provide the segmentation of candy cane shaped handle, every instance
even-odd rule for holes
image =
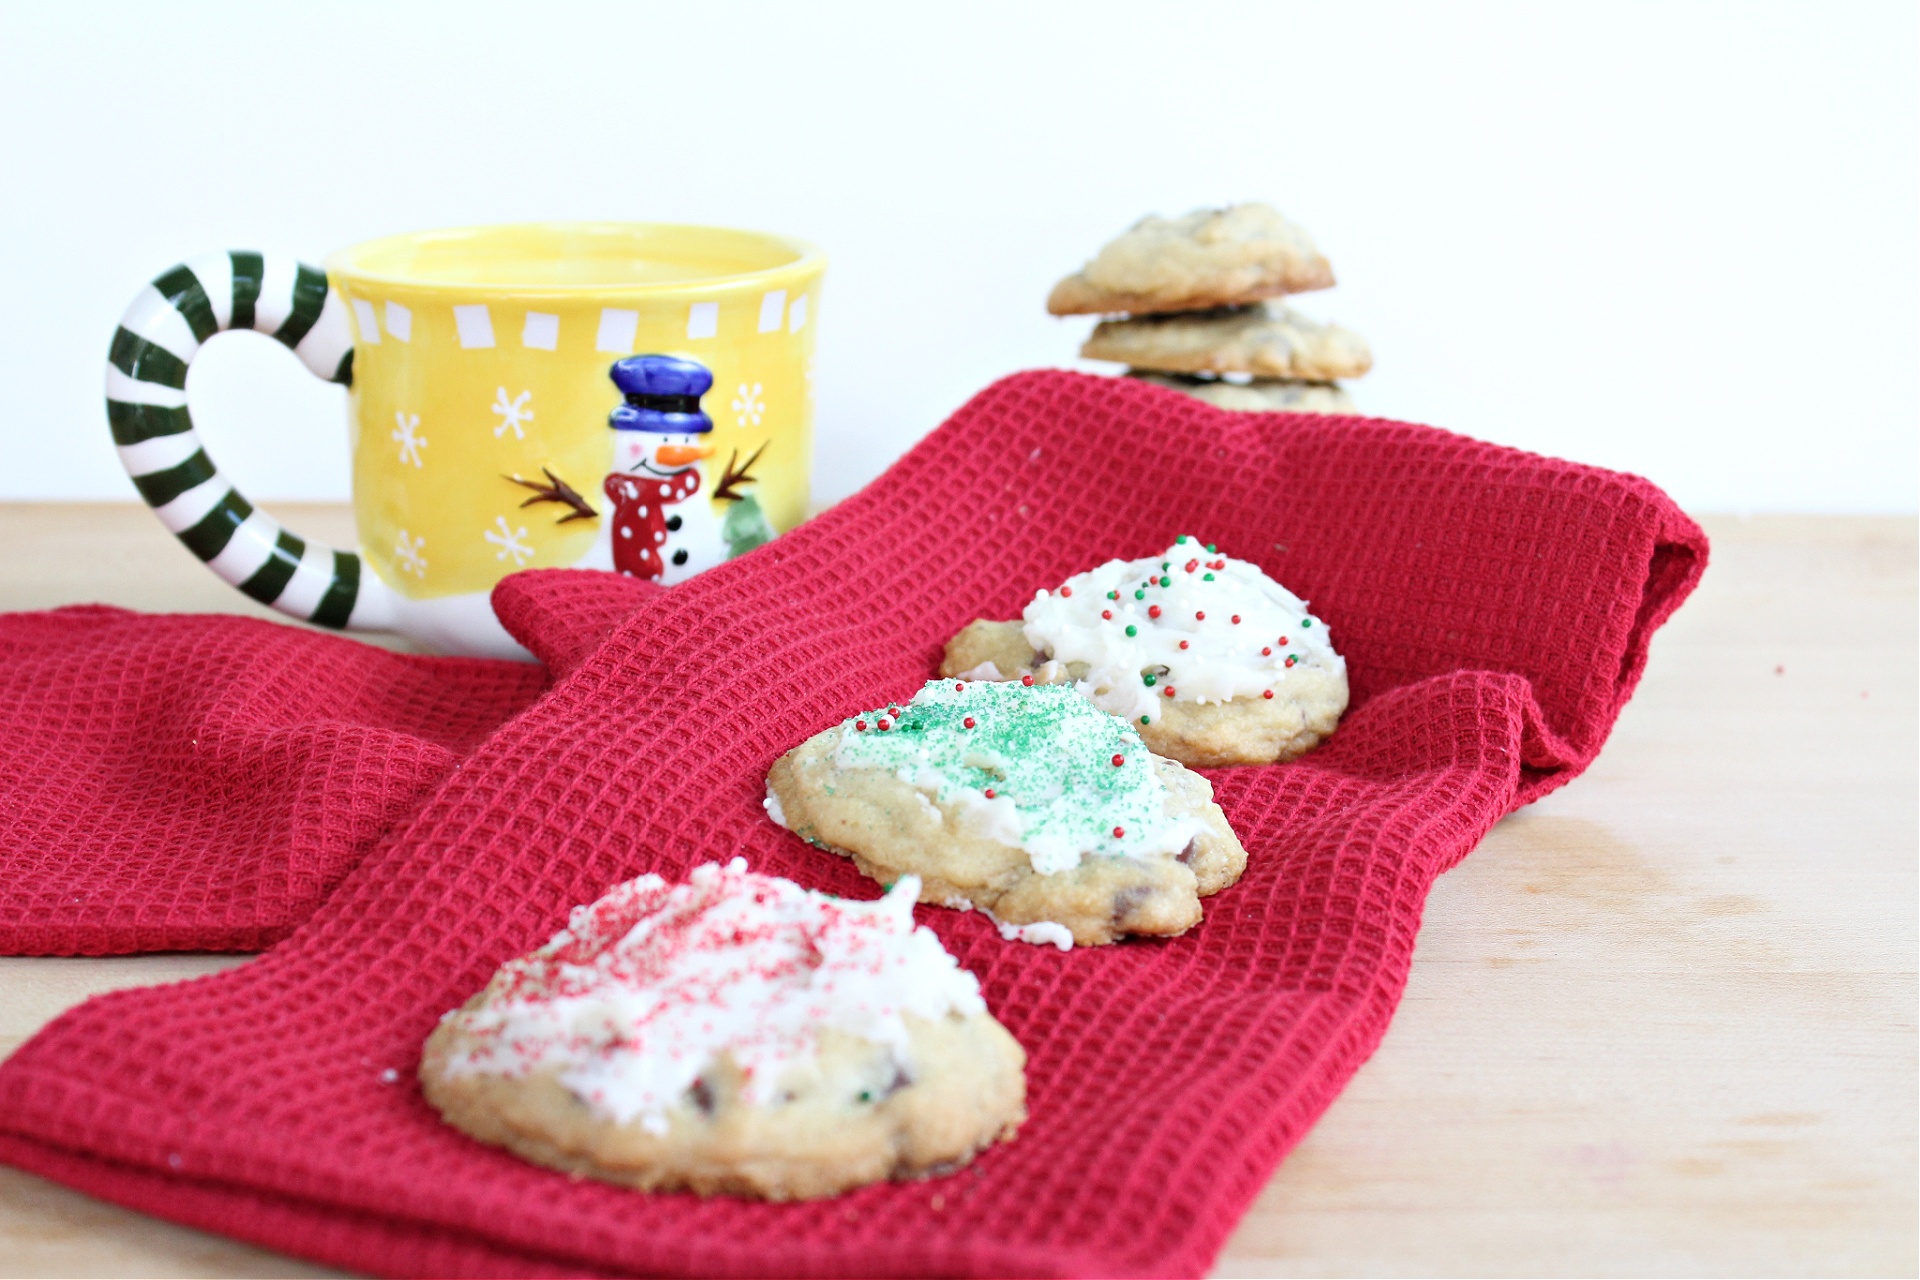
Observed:
[[[203,344],[217,332],[241,328],[269,334],[293,350],[316,376],[350,385],[353,349],[344,306],[322,272],[287,257],[239,251],[193,258],[156,278],[126,309],[111,344],[106,371],[107,415],[121,462],[160,521],[221,578],[250,596],[294,617],[327,627],[377,629],[393,626],[393,596],[385,585],[364,570],[359,555],[301,539],[257,508],[223,477],[199,441],[186,403],[187,368]]]

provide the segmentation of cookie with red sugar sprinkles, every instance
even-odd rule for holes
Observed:
[[[783,1200],[829,1196],[867,1183],[950,1171],[997,1141],[1010,1140],[1025,1117],[1024,1051],[988,1011],[976,981],[912,915],[919,884],[906,877],[875,902],[840,899],[750,871],[739,858],[696,868],[687,883],[671,886],[652,874],[615,886],[593,904],[575,908],[566,928],[533,953],[506,963],[480,993],[444,1017],[425,1045],[419,1076],[427,1099],[454,1128],[540,1164],[645,1190],[682,1190]]]

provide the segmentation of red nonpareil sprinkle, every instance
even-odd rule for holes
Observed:
[[[878,722],[878,729],[883,732],[889,731],[892,726],[892,722],[886,718],[881,718]]]
[[[1197,621],[1204,621],[1206,615],[1205,615],[1204,611],[1196,611],[1195,617]]]
[[[1111,610],[1103,610],[1101,615],[1104,620],[1111,620],[1113,615]]]
[[[1274,696],[1274,692],[1270,689],[1263,691],[1263,698],[1271,700]]]
[[[963,682],[956,682],[955,687],[955,692],[964,692],[965,687]]]
[[[1187,561],[1184,567],[1186,572],[1191,573],[1195,571],[1199,563],[1197,559]]]
[[[1175,695],[1175,690],[1173,686],[1169,686],[1165,689],[1164,693],[1166,697],[1172,699]]]
[[[1123,754],[1114,754],[1111,759],[1113,766],[1119,767],[1125,764],[1125,758]]]
[[[1271,647],[1264,647],[1261,651],[1262,656],[1271,656],[1273,651]]]
[[[1284,665],[1289,668],[1295,664],[1295,658],[1290,654],[1286,659]]]
[[[1148,613],[1150,618],[1156,619],[1160,617],[1162,611],[1159,605],[1154,605],[1149,607]]]
[[[1236,625],[1240,624],[1242,619],[1240,615],[1232,615],[1230,621],[1232,624]]]
[[[1034,677],[1031,675],[1022,676],[1022,684],[1025,686],[1030,687],[1034,685]]]
[[[1178,647],[1182,650],[1186,650],[1190,647],[1188,641],[1183,639],[1179,643]]]
[[[1123,838],[1125,833],[1123,827],[1117,826],[1112,829],[1112,835],[1114,839],[1118,839]]]
[[[972,729],[977,726],[975,718],[969,716],[963,719],[963,727],[967,729]]]
[[[1060,589],[1060,595],[1064,598],[1071,598],[1073,592],[1071,587],[1063,585]]]
[[[866,720],[862,719],[857,719],[855,723],[856,731],[863,732],[868,728]]]
[[[1282,635],[1278,640],[1278,646],[1285,647],[1288,643],[1288,637]]]
[[[992,799],[996,797],[996,791],[992,788],[986,788],[984,791],[984,796],[988,799]]]

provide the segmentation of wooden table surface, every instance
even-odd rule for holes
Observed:
[[[1916,521],[1902,517],[1708,518],[1714,558],[1702,588],[1655,640],[1647,676],[1600,759],[1581,780],[1505,821],[1434,889],[1405,999],[1383,1045],[1262,1193],[1217,1264],[1221,1275],[1578,1274],[1906,1274],[1916,1272],[1916,825]],[[0,506],[0,609],[38,608],[79,601],[270,615],[214,580],[138,506]],[[0,1275],[329,1275],[325,1269],[129,1212],[0,1168]],[[109,959],[0,959],[0,1054],[91,993],[215,972],[244,958],[171,955]],[[277,512],[296,530],[350,543],[344,508],[292,507]]]

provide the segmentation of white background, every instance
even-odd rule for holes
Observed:
[[[1048,287],[1139,215],[1253,198],[1270,201],[1316,236],[1342,283],[1299,304],[1371,339],[1377,369],[1352,389],[1361,409],[1650,476],[1694,511],[1914,511],[1920,424],[1920,8],[1912,4],[1437,4],[604,5],[600,4],[43,5],[0,7],[0,284],[1,498],[132,498],[103,422],[99,372],[115,319],[141,283],[185,256],[211,249],[265,247],[314,261],[354,240],[440,225],[556,217],[709,222],[786,232],[821,244],[832,258],[820,317],[817,497],[851,493],[982,385],[1017,368],[1071,364],[1089,322],[1045,315]],[[347,496],[343,398],[265,338],[216,340],[194,369],[192,405],[210,447],[242,489],[261,499]]]

